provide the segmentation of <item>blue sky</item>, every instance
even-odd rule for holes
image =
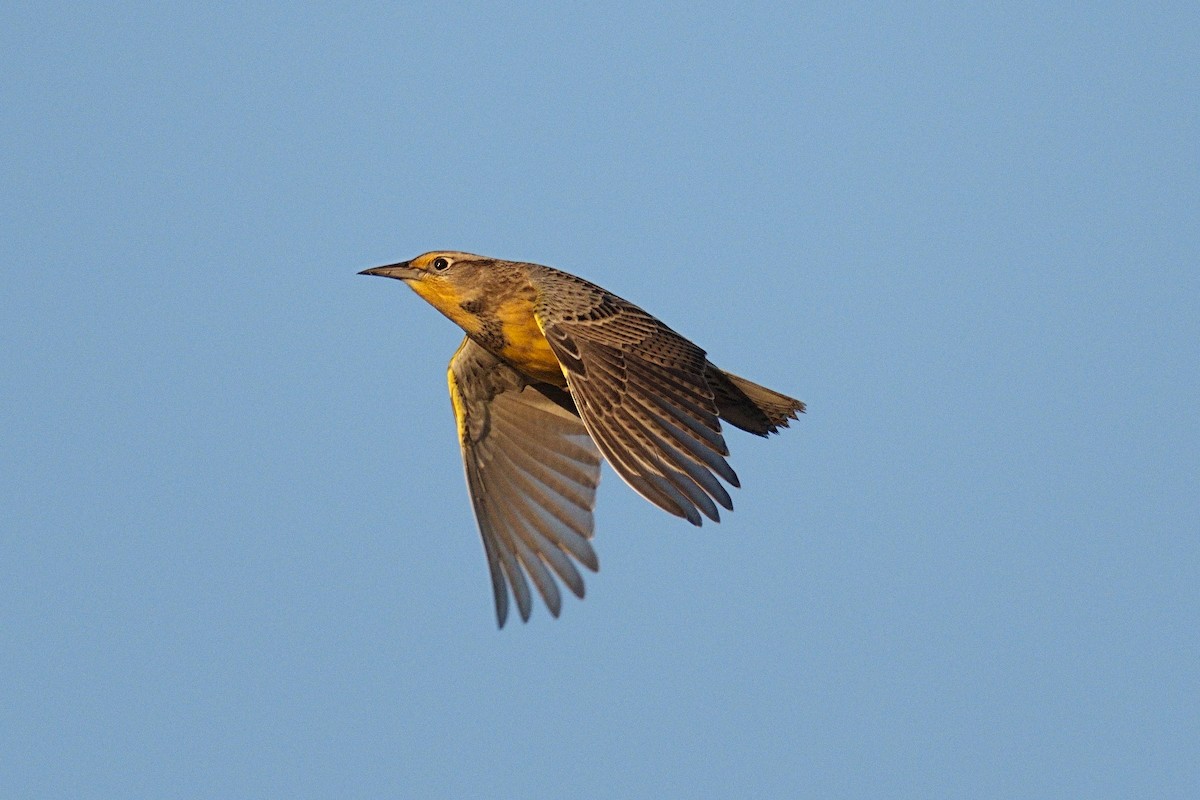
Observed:
[[[227,11],[208,6],[29,4],[0,11],[1,393],[5,447],[0,462],[0,794],[6,797],[1193,797],[1200,788],[1200,322],[1200,17],[1192,4],[812,5],[611,4],[589,10],[538,4],[355,5]],[[355,276],[356,271],[439,247],[558,265],[632,299],[698,342],[718,365],[806,400],[811,412],[780,437],[729,436],[742,488],[723,524],[697,530],[642,501],[606,468],[596,511],[601,573],[588,577],[588,599],[498,631],[455,442],[443,370],[461,334],[400,284]]]

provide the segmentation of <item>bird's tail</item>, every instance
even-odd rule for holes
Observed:
[[[797,418],[796,414],[805,412],[805,404],[797,400],[722,370],[709,362],[706,366],[705,379],[714,393],[720,418],[743,430],[762,436],[777,432],[779,428],[788,426],[788,420]]]

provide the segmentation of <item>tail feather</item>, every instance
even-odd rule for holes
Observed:
[[[706,366],[705,379],[714,393],[719,415],[721,419],[743,430],[762,436],[777,432],[779,428],[788,426],[788,420],[797,418],[796,414],[805,412],[804,403],[722,370],[709,362]]]

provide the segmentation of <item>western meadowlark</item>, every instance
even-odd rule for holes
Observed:
[[[652,504],[699,527],[702,514],[719,522],[717,504],[732,511],[732,500],[720,480],[739,487],[738,478],[725,459],[728,454],[719,419],[762,437],[775,432],[806,409],[803,403],[721,370],[707,360],[705,351],[632,303],[578,277],[543,265],[494,259],[466,253],[434,251],[405,262],[368,269],[360,273],[400,279],[467,333],[449,364],[448,380],[469,491],[490,570],[499,627],[507,620],[510,586],[523,621],[529,618],[533,601],[525,576],[531,579],[554,617],[559,615],[562,602],[554,574],[579,598],[584,596],[584,583],[571,558],[595,572],[599,565],[592,546],[594,501],[602,454],[622,479]]]

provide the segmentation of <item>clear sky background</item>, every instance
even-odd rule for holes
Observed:
[[[0,10],[0,412],[0,797],[611,797],[1196,798],[1200,788],[1200,15],[1195,4],[1006,4],[990,11],[947,4],[603,4],[371,4],[229,12],[209,5],[27,3]],[[588,598],[496,631],[484,559],[465,490],[443,373],[461,333],[400,284],[354,273],[438,247],[547,263],[584,276],[647,308],[706,348],[716,364],[806,400],[811,412],[778,438],[729,434],[742,488],[723,524],[697,530],[642,501],[605,467],[596,516],[601,573],[588,576]]]

